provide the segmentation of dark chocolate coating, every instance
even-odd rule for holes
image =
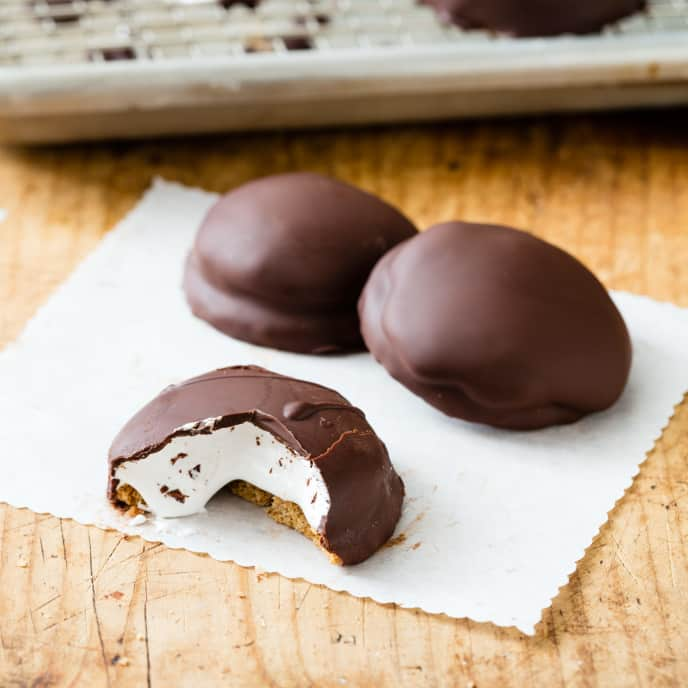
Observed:
[[[631,363],[631,344],[625,323],[604,287],[587,268],[566,252],[527,233],[505,227],[455,222],[437,225],[392,250],[375,267],[358,303],[363,335],[369,349],[395,379],[449,416],[505,428],[530,429],[574,422],[589,413],[605,409],[615,402],[626,385]]]
[[[263,178],[241,186],[223,197],[211,208],[200,229],[187,264],[184,285],[187,299],[194,313],[230,336],[265,346],[305,353],[326,353],[363,349],[355,305],[371,269],[385,252],[400,242],[416,234],[416,229],[400,212],[376,197],[341,182],[312,173],[294,173]]]
[[[283,376],[255,366],[239,366],[216,370],[167,388],[133,417],[115,438],[109,452],[110,480],[108,498],[115,504],[117,484],[113,477],[115,468],[123,461],[141,459],[165,445],[175,436],[193,433],[177,429],[186,424],[216,417],[223,418],[216,427],[227,427],[249,421],[271,433],[298,454],[310,458],[317,464],[330,493],[330,510],[319,531],[324,549],[341,557],[343,564],[355,564],[368,558],[390,538],[400,516],[404,492],[403,483],[391,464],[386,448],[367,422],[363,413],[335,391],[319,385]]]
[[[420,0],[424,4],[434,6],[442,20],[456,24],[466,29],[486,29],[521,37],[593,33],[601,30],[604,26],[645,8],[646,0],[435,0]]]

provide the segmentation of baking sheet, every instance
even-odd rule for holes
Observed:
[[[570,426],[517,434],[468,424],[444,417],[392,380],[367,354],[320,358],[274,351],[226,338],[188,313],[180,286],[183,261],[199,222],[216,196],[158,180],[130,215],[109,235],[39,312],[17,341],[0,354],[0,440],[2,444],[0,501],[103,527],[113,527],[155,541],[320,584],[376,600],[518,628],[529,634],[622,494],[688,388],[688,311],[622,292],[614,295],[632,334],[636,357],[627,391],[613,408]],[[167,385],[216,367],[250,362],[334,387],[362,409],[385,442],[408,490],[404,513],[393,544],[359,567],[337,568],[307,539],[269,520],[260,510],[225,493],[214,498],[203,515],[167,521],[150,519],[138,526],[114,513],[104,500],[108,443],[129,416]]]
[[[267,128],[355,124],[525,113],[668,105],[688,102],[688,0],[648,0],[647,11],[632,15],[594,35],[519,39],[441,24],[432,9],[413,0],[263,0],[252,10],[238,2],[225,9],[215,0],[119,0],[115,2],[62,0],[59,4],[6,0],[0,3],[0,141],[39,142]]]

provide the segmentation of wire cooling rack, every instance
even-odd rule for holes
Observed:
[[[443,25],[432,9],[413,0],[0,0],[0,139],[30,141],[280,126],[295,126],[523,112],[688,102],[688,0],[650,0],[647,11],[624,19],[595,36],[515,39]]]
[[[0,65],[26,65],[107,61],[147,61],[171,58],[197,58],[207,56],[232,56],[262,52],[323,51],[377,47],[434,45],[497,40],[486,32],[476,31],[467,32],[440,24],[431,8],[422,6],[413,0],[225,0],[3,0],[0,4]],[[654,0],[646,12],[609,27],[605,33],[616,35],[688,30],[688,0]]]

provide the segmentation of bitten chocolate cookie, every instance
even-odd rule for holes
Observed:
[[[194,313],[228,335],[260,345],[303,353],[327,353],[363,349],[355,303],[371,270],[385,252],[400,242],[416,234],[417,230],[399,211],[374,196],[336,180],[310,173],[295,173],[264,178],[239,187],[219,200],[205,218],[188,259],[184,283],[187,299]]]
[[[595,33],[606,25],[646,8],[646,0],[581,0],[574,2],[567,0],[420,0],[425,4],[433,6],[442,20],[456,24],[466,29],[486,29],[517,36],[544,36],[570,33],[575,34]]]
[[[396,380],[449,416],[505,428],[530,429],[574,422],[589,413],[605,409],[615,402],[625,387],[631,363],[631,345],[625,323],[603,286],[588,269],[566,252],[527,233],[506,227],[453,222],[437,225],[392,250],[375,267],[358,303],[363,335],[371,352]]]
[[[219,369],[165,389],[129,421],[114,440],[109,455],[109,499],[116,508],[130,512],[147,511],[163,517],[177,517],[199,512],[213,495],[227,485],[238,495],[265,508],[270,517],[308,536],[325,550],[335,564],[355,564],[368,558],[391,537],[400,515],[404,492],[403,484],[390,462],[387,450],[365,419],[364,414],[335,391],[316,384],[286,377],[252,365]]]

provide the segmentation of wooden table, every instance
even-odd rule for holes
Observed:
[[[572,686],[687,686],[688,674],[688,403],[683,403],[627,493],[544,615],[535,638],[514,630],[400,609],[199,556],[0,504],[0,686],[298,686]],[[137,200],[155,174],[220,192],[258,175],[306,168],[339,176],[396,202],[421,226],[454,218],[507,223],[528,228],[579,256],[610,286],[688,305],[688,111],[558,119],[526,120],[327,133],[230,136],[177,142],[127,143],[32,150],[0,149],[0,204],[10,215],[0,228],[0,345],[10,341],[51,292]]]

